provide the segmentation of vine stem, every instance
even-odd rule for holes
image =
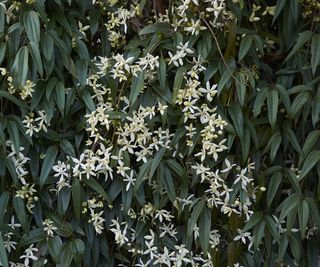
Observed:
[[[217,38],[210,25],[206,20],[206,19],[202,17],[201,19],[203,20],[213,37],[218,49],[218,51],[223,62],[225,66],[233,78],[236,82],[236,83],[240,85],[240,83],[233,73],[229,66],[228,65],[224,57],[220,46]]]

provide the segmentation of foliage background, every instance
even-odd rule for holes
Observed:
[[[200,76],[204,87],[207,80],[216,85],[218,93],[214,101],[217,111],[228,124],[224,131],[228,149],[220,153],[217,164],[206,158],[211,168],[222,168],[224,158],[244,167],[249,159],[256,164],[253,172],[255,200],[250,209],[254,212],[249,220],[235,214],[228,216],[198,204],[173,219],[180,226],[189,225],[192,220],[201,225],[200,234],[204,236],[213,229],[220,229],[221,241],[217,248],[210,249],[209,243],[200,244],[183,238],[190,229],[179,229],[179,241],[188,244],[190,250],[208,252],[215,266],[232,266],[237,263],[244,266],[317,266],[320,248],[318,229],[320,225],[319,204],[319,159],[319,115],[320,111],[319,90],[320,36],[319,31],[320,7],[316,0],[240,1],[210,1],[219,4],[225,4],[227,12],[217,27],[210,25],[212,17],[201,14],[204,2],[191,0],[188,19],[200,17],[201,25],[208,28],[197,35],[189,33],[180,28],[174,31],[169,24],[160,20],[166,8],[182,5],[180,1],[128,1],[37,0],[25,1],[1,1],[0,6],[0,60],[2,71],[0,98],[0,158],[1,193],[0,200],[0,262],[5,266],[14,264],[31,244],[38,248],[33,266],[43,266],[46,259],[48,266],[119,266],[134,266],[137,262],[128,249],[117,246],[110,230],[110,220],[123,217],[120,205],[124,203],[137,210],[150,201],[177,215],[180,208],[175,209],[176,197],[187,197],[192,193],[200,200],[204,190],[190,167],[193,158],[169,156],[169,152],[150,157],[150,164],[130,163],[130,168],[144,177],[143,172],[161,181],[167,194],[159,196],[144,181],[137,193],[127,189],[121,178],[107,181],[101,176],[88,179],[70,178],[71,188],[66,187],[57,194],[49,190],[56,188],[57,177],[51,168],[59,161],[66,161],[67,157],[79,157],[84,150],[90,135],[86,130],[86,115],[93,111],[99,102],[87,82],[88,77],[97,71],[99,57],[112,57],[114,52],[137,58],[150,53],[161,57],[160,67],[153,82],[145,88],[136,80],[121,83],[109,75],[100,78],[110,89],[111,100],[115,108],[110,115],[115,122],[121,115],[119,105],[123,95],[127,96],[134,109],[143,106],[154,105],[154,99],[160,99],[169,108],[165,118],[158,116],[153,122],[171,130],[175,135],[172,145],[181,142],[185,133],[179,109],[172,99],[179,89],[184,88],[183,68],[174,68],[168,62],[168,51],[174,52],[180,41],[188,42],[196,56],[204,57],[206,69]],[[27,182],[34,185],[38,201],[34,200],[31,214],[27,207],[27,200],[16,196],[23,186],[8,146],[8,140],[12,141],[14,150],[24,147],[23,154],[30,159],[25,165]],[[122,6],[132,11],[131,5],[139,11],[126,22],[128,29],[123,41],[121,36],[116,44],[112,42],[107,27],[112,13]],[[88,215],[81,213],[82,203],[95,196],[104,202],[104,232],[99,236],[88,221]],[[30,137],[23,122],[32,111],[36,117],[42,109],[46,111],[47,131],[39,130]],[[238,229],[252,233],[253,248],[248,252],[248,245],[234,240]],[[49,217],[57,227],[54,237],[47,235],[43,228],[43,221]],[[16,248],[10,252],[7,247],[8,232],[13,232]],[[34,83],[32,97],[23,95],[28,79]],[[12,215],[22,228],[11,229],[9,225]],[[187,148],[182,146],[176,152],[185,154]],[[167,173],[161,177],[161,162]],[[168,248],[175,241],[166,240]],[[146,198],[139,196],[141,189]],[[123,27],[120,32],[125,36]]]

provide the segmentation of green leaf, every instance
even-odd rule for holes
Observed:
[[[46,235],[46,234],[43,229],[34,229],[32,230],[23,236],[22,240],[20,241],[20,245],[23,246],[30,245],[28,244],[36,243],[45,239]]]
[[[295,193],[285,199],[282,203],[281,213],[279,219],[279,221],[281,221],[285,219],[292,211],[292,210],[297,208],[299,204],[300,200],[300,198],[299,194]]]
[[[242,139],[244,135],[244,124],[243,113],[239,104],[238,103],[234,103],[230,108],[229,106],[229,113],[232,119],[233,125],[240,139]]]
[[[246,232],[251,229],[256,225],[263,219],[263,215],[262,212],[258,211],[259,212],[254,212],[252,216],[251,216],[249,220],[246,224],[242,230],[242,232]]]
[[[189,217],[187,232],[187,238],[189,242],[187,243],[190,243],[192,239],[192,234],[195,226],[200,215],[202,211],[205,206],[205,202],[203,200],[199,200],[195,205],[193,208],[191,215],[190,219]]]
[[[60,257],[61,267],[67,267],[71,266],[71,264],[73,257],[72,246],[71,242],[67,242],[69,243],[64,243],[62,247],[61,248]]]
[[[153,33],[162,33],[166,34],[171,33],[171,29],[170,24],[162,22],[158,22],[151,25],[147,26],[140,31],[139,34],[139,35],[143,35]]]
[[[289,54],[284,61],[285,62],[289,59],[295,54],[296,54],[299,49],[308,41],[311,39],[313,33],[312,32],[308,30],[309,31],[305,31],[299,34],[297,41],[292,50]]]
[[[1,64],[5,56],[6,51],[6,47],[7,47],[6,43],[1,43],[0,46],[0,64]]]
[[[46,88],[47,85],[41,82],[38,82],[35,87],[34,90],[36,91],[32,94],[31,103],[31,107],[30,105],[31,110],[34,110],[38,106],[42,99],[44,95]]]
[[[236,76],[239,82],[236,83],[237,93],[237,97],[238,95],[239,102],[242,108],[244,106],[246,97],[246,87],[245,76],[241,73],[239,74],[236,75]]]
[[[199,232],[200,244],[203,251],[205,253],[207,252],[209,245],[210,234],[211,228],[211,210],[206,207],[204,207],[201,213],[199,220]]]
[[[268,116],[271,127],[274,128],[277,119],[278,105],[279,99],[277,90],[272,90],[268,92],[267,100],[268,112]]]
[[[307,226],[309,219],[309,205],[307,201],[305,200],[303,200],[300,204],[298,210],[298,216],[301,235],[302,240],[303,239],[305,238],[305,234],[306,232]]]
[[[30,41],[37,45],[39,43],[40,39],[40,23],[39,18],[36,12],[32,10],[25,12],[24,16],[23,17],[23,21],[25,29],[26,29],[27,35]]]
[[[162,148],[158,151],[157,152],[152,160],[152,161],[149,177],[151,177],[152,178],[162,158],[166,150],[165,148]]]
[[[261,242],[262,238],[263,237],[266,224],[267,223],[263,220],[260,220],[259,223],[256,224],[254,228],[253,235],[253,241],[255,249],[256,250],[257,250]]]
[[[274,23],[277,18],[280,14],[284,7],[286,3],[286,0],[277,0],[277,2],[276,7],[274,12],[272,24]]]
[[[301,194],[301,186],[300,188],[298,177],[296,173],[292,170],[288,168],[286,169],[287,175],[287,176],[292,186],[295,191],[296,192],[300,194]]]
[[[151,167],[152,161],[147,161],[147,162],[142,164],[139,169],[139,173],[138,173],[136,181],[134,185],[134,191],[137,191],[139,188],[142,182],[146,179],[148,179],[147,173]]]
[[[302,251],[301,245],[300,245],[298,240],[297,239],[294,235],[290,233],[288,236],[289,236],[290,247],[293,255],[297,262],[299,262],[301,255],[301,249]]]
[[[295,118],[297,115],[297,114],[301,109],[304,104],[309,100],[310,96],[310,94],[306,92],[301,92],[294,100],[292,104],[290,114],[291,118]]]
[[[109,197],[102,186],[93,178],[89,178],[91,179],[84,179],[83,181],[96,192],[99,194],[110,204],[111,202]]]
[[[5,21],[6,15],[6,10],[7,12],[5,4],[1,4],[3,5],[0,5],[0,37],[4,32]]]
[[[282,260],[287,250],[288,244],[289,242],[286,234],[283,234],[280,239],[280,242],[278,254],[280,259]]]
[[[313,220],[317,225],[318,229],[320,226],[320,217],[318,205],[313,198],[309,197],[307,197],[304,199],[308,202],[309,206],[309,209],[312,216]]]
[[[311,239],[311,240],[308,241],[307,246],[307,266],[317,266],[319,262],[320,249],[319,242]]]
[[[182,84],[187,68],[184,66],[181,67],[180,66],[176,73],[174,80],[173,87],[172,100],[172,104],[175,104],[176,99],[179,91],[181,88]]]
[[[160,86],[162,90],[165,90],[166,88],[166,82],[167,78],[166,73],[166,63],[163,57],[161,57],[159,61],[159,75],[158,73],[159,78]]]
[[[276,156],[282,140],[282,136],[281,136],[280,132],[275,132],[272,136],[267,145],[268,148],[270,145],[270,158],[271,162],[273,162]]]
[[[75,150],[74,151],[74,146],[66,139],[64,139],[60,144],[60,146],[64,152],[72,157],[76,157]]]
[[[265,215],[264,218],[265,221],[268,229],[272,236],[276,241],[279,241],[279,235],[277,226],[274,220],[271,216]]]
[[[47,243],[50,254],[55,262],[58,263],[59,261],[59,257],[61,252],[62,242],[60,237],[56,236],[49,238]]]
[[[77,219],[79,220],[80,219],[81,209],[81,187],[80,182],[78,179],[74,179],[74,180],[72,184],[72,192],[73,208],[76,218]]]
[[[7,211],[7,207],[10,195],[11,194],[7,191],[5,191],[1,194],[0,201],[0,223],[3,224],[4,224],[3,219],[4,216],[6,211]],[[0,261],[1,263],[1,259]]]
[[[252,35],[246,35],[242,38],[239,51],[239,56],[238,60],[241,61],[245,56],[249,50],[252,45],[252,43],[254,39]]]
[[[24,85],[26,81],[29,67],[28,62],[29,58],[29,54],[28,47],[26,46],[22,47],[20,48],[22,49],[18,50],[22,52],[19,54],[18,67],[18,80],[20,84],[20,85]]]
[[[10,173],[11,176],[15,184],[18,184],[19,182],[16,170],[14,163],[11,159],[7,158],[5,160],[5,164]]]
[[[63,116],[64,116],[65,104],[65,90],[64,85],[63,83],[59,81],[56,85],[55,88],[56,98],[56,102],[60,112],[62,115]]]
[[[47,101],[50,101],[51,96],[52,92],[56,85],[58,81],[59,80],[55,77],[53,77],[49,79],[46,87],[46,97]]]
[[[8,133],[9,131],[10,138],[14,145],[16,151],[20,151],[20,140],[19,131],[16,125],[13,121],[10,120],[8,123],[7,127]]]
[[[288,92],[282,85],[278,84],[276,84],[275,87],[279,94],[282,102],[284,105],[288,113],[289,111],[290,113],[291,108],[291,104]]]
[[[40,187],[44,187],[43,186],[47,180],[50,172],[55,162],[56,157],[58,153],[58,148],[55,146],[50,146],[47,151],[45,157],[42,167],[40,175]]]
[[[299,175],[299,181],[305,177],[313,167],[317,164],[320,159],[320,151],[318,150],[313,150],[306,158],[303,165],[301,169],[301,171]]]
[[[260,88],[255,99],[253,110],[253,116],[256,117],[260,114],[262,106],[264,105],[264,102],[267,97],[269,90],[266,88]]]
[[[54,41],[52,37],[47,33],[44,33],[44,34],[41,39],[41,46],[43,54],[46,60],[49,61],[53,58],[54,52]]]
[[[28,217],[26,213],[24,201],[20,198],[18,197],[14,197],[13,200],[13,204],[16,216],[17,216],[18,220],[19,221],[21,225],[23,230],[26,232],[28,231]]]
[[[320,130],[315,130],[308,134],[308,135],[306,139],[305,140],[304,144],[302,148],[302,153],[301,153],[299,158],[298,167],[300,168],[304,160],[311,150],[318,140],[320,136]]]
[[[180,165],[177,161],[173,159],[168,159],[170,160],[166,160],[167,165],[168,163],[169,168],[173,170],[178,177],[179,178],[180,178],[182,182],[188,182],[188,180],[186,178],[186,172],[183,166]]]
[[[226,66],[225,68],[222,72],[220,69],[221,77],[217,86],[218,88],[218,95],[220,95],[224,88],[227,83],[231,80],[236,68],[235,66],[235,62],[234,61],[230,61],[227,68]]]
[[[2,265],[2,266],[7,267],[9,267],[8,262],[7,252],[6,251],[2,237],[2,233],[0,233],[0,261]]]
[[[320,34],[314,34],[311,41],[311,66],[313,75],[315,75],[318,64],[319,66],[320,60]]]
[[[166,166],[164,169],[164,176],[161,177],[161,179],[165,187],[168,194],[168,196],[172,203],[174,203],[176,199],[175,185],[174,184],[172,175],[170,171]]]
[[[287,138],[288,138],[291,144],[294,148],[299,154],[302,152],[299,142],[296,135],[291,129],[286,127],[284,130]]]
[[[276,194],[280,184],[281,184],[282,178],[282,176],[280,172],[275,172],[272,176],[268,187],[267,196],[267,205],[269,208]]]
[[[88,90],[83,90],[82,94],[82,98],[86,105],[86,106],[89,110],[91,112],[95,111],[95,105],[90,94]]]
[[[30,42],[28,46],[29,47],[29,51],[35,64],[35,65],[40,76],[43,77],[43,66],[42,62],[41,57],[38,46],[35,43],[31,42]]]
[[[80,59],[76,61],[76,65],[77,75],[78,80],[81,86],[84,87],[86,85],[87,73],[88,69],[88,65],[87,61],[83,60],[84,59]]]
[[[144,83],[145,72],[144,71],[140,71],[137,77],[133,77],[132,85],[131,88],[129,97],[129,101],[131,105],[134,104],[137,99],[138,96],[141,90],[143,89]]]

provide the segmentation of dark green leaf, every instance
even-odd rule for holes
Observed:
[[[311,63],[312,73],[315,75],[318,64],[319,66],[320,60],[320,34],[314,34],[313,38],[312,36],[311,47]]]
[[[242,38],[239,51],[239,59],[237,60],[241,61],[245,56],[249,50],[252,45],[253,41],[253,36],[251,35],[246,35]]]
[[[7,252],[6,251],[2,237],[2,233],[0,233],[0,260],[1,264],[5,267],[9,267],[8,262]]]
[[[270,90],[267,97],[268,115],[269,121],[272,128],[274,128],[277,119],[278,105],[279,98],[278,96],[278,92],[275,90]]]
[[[58,148],[55,146],[50,146],[47,151],[46,154],[42,167],[40,175],[40,186],[43,187],[43,186],[47,180],[50,172],[57,156],[58,152]]]
[[[39,18],[36,12],[32,10],[30,10],[24,14],[23,19],[25,30],[26,28],[27,35],[30,41],[37,45],[39,43],[40,37],[40,23]]]
[[[132,85],[131,88],[130,92],[129,101],[131,105],[134,104],[140,92],[143,88],[144,84],[144,78],[145,74],[144,71],[142,71],[136,76],[138,77],[133,77]]]
[[[315,165],[316,164],[317,164],[320,159],[320,151],[318,150],[313,150],[306,158],[303,165],[301,169],[301,171],[299,175],[299,180],[303,179]]]

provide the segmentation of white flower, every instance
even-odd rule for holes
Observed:
[[[212,249],[213,248],[214,248],[220,244],[220,240],[221,236],[218,231],[219,230],[212,230],[210,233],[210,238],[209,243]]]
[[[149,53],[144,57],[139,59],[138,63],[142,69],[143,70],[147,69],[149,67],[150,70],[154,70],[155,68],[159,68],[159,62],[158,60],[159,56],[154,56]]]
[[[199,88],[199,90],[201,93],[205,93],[208,100],[210,102],[212,101],[214,96],[217,94],[217,90],[214,90],[217,88],[217,84],[215,84],[211,86],[209,81],[207,81],[206,86],[206,88]]]
[[[229,160],[226,158],[225,161],[226,169],[221,170],[220,172],[222,173],[230,171],[235,165],[236,167],[236,164],[231,164]]]
[[[165,112],[168,106],[166,105],[164,105],[160,102],[158,102],[158,110],[162,116],[163,115],[164,115]]]
[[[164,250],[163,254],[156,254],[155,257],[156,259],[153,264],[155,265],[159,264],[163,264],[170,267],[171,265],[171,261],[174,254],[174,252],[171,252],[169,255],[169,251],[166,246],[165,248],[164,246]]]
[[[197,35],[202,31],[208,29],[204,26],[201,26],[201,22],[200,19],[196,20],[196,21],[193,19],[191,19],[191,25],[189,26],[184,28],[185,31],[190,32],[191,32],[192,35]]]
[[[241,239],[242,243],[246,244],[246,238],[248,238],[252,235],[248,232],[243,233],[241,230],[242,229],[237,229],[237,231],[239,235],[237,235],[234,239],[234,241],[236,241]]]
[[[84,35],[86,36],[85,31],[86,31],[91,27],[89,25],[83,26],[81,22],[79,20],[78,22],[79,32],[80,32]]]
[[[5,242],[3,242],[6,249],[9,253],[10,253],[12,249],[15,250],[16,250],[16,248],[17,242],[11,240],[11,236],[14,234],[12,232],[8,232],[7,234],[6,232],[4,236],[8,239],[3,241]]]
[[[177,53],[173,55],[169,50],[168,54],[170,58],[169,64],[173,63],[175,66],[179,67],[179,65],[183,66],[183,58],[188,54],[192,54],[193,52],[189,47],[188,49],[189,42],[186,42],[184,45],[181,41],[177,47]]]
[[[112,220],[112,222],[111,226],[115,226],[115,228],[110,228],[110,232],[111,230],[115,235],[115,239],[116,243],[120,246],[124,245],[127,241],[128,243],[128,238],[125,236],[127,232],[127,224],[125,224],[125,227],[123,231],[121,231],[121,228],[119,222],[116,220]]]
[[[66,177],[68,177],[68,170],[67,165],[63,162],[62,162],[59,160],[56,165],[55,164],[52,168],[56,173],[54,175],[55,177],[59,177],[60,179]]]
[[[164,221],[162,220],[164,219],[168,221],[170,221],[172,220],[170,219],[175,217],[171,215],[169,211],[163,209],[161,210],[156,210],[156,212],[155,219],[159,219],[160,222]]]
[[[99,212],[100,213],[95,213],[93,209],[90,209],[90,214],[91,218],[90,221],[93,225],[95,229],[95,231],[99,234],[101,234],[103,229],[104,229],[103,223],[105,220],[105,219],[101,217],[103,213],[103,211]]]
[[[237,178],[234,182],[234,184],[235,184],[241,181],[241,186],[243,190],[247,190],[247,185],[252,181],[254,180],[252,179],[251,179],[244,175],[247,173],[247,168],[245,168],[241,170],[240,174],[237,174]]]
[[[125,175],[126,179],[125,177],[124,181],[127,182],[126,189],[127,192],[131,186],[134,186],[134,184],[136,180],[137,179],[133,178],[133,174],[134,174],[133,170],[131,170],[130,175],[125,174],[127,175]]]
[[[134,265],[137,267],[149,267],[151,262],[151,260],[148,260],[148,261],[144,263],[140,257],[139,261],[140,262]]]
[[[21,226],[21,224],[17,223],[15,223],[14,216],[14,214],[11,218],[11,222],[7,225],[13,229],[17,228],[15,227],[20,228]]]
[[[193,53],[192,49],[191,49],[187,46],[189,46],[189,42],[190,41],[186,42],[184,45],[181,41],[177,47],[178,51],[184,54],[191,54]]]
[[[25,100],[28,96],[32,97],[32,94],[34,91],[33,87],[36,85],[32,82],[33,81],[27,80],[25,84],[22,88],[22,90],[20,94],[22,100]]]
[[[35,244],[31,244],[25,251],[25,254],[21,256],[20,255],[20,259],[24,259],[24,263],[25,267],[29,267],[30,260],[35,261],[39,259],[32,253],[37,252],[38,252],[38,249],[33,247],[34,245]]]
[[[53,225],[53,221],[49,219],[45,219],[43,222],[43,226],[44,226],[43,230],[47,233],[48,236],[54,236],[54,233],[53,232],[57,230],[57,229],[58,228]]]

